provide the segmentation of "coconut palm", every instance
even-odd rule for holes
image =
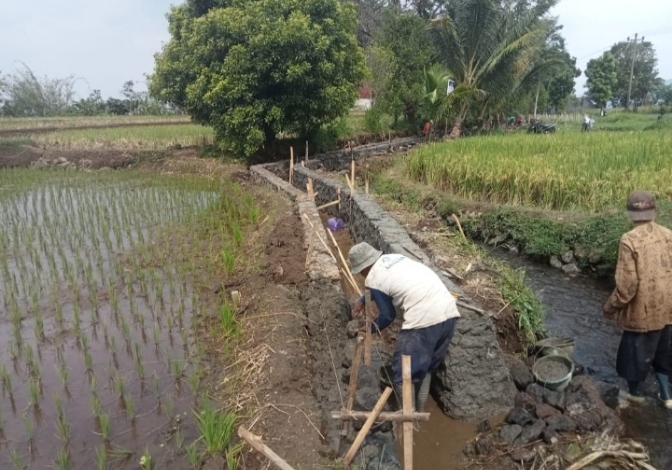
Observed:
[[[424,75],[423,96],[420,104],[420,111],[425,118],[431,121],[438,127],[445,124],[447,135],[448,121],[450,116],[454,115],[461,105],[468,102],[473,98],[478,95],[478,91],[470,88],[460,83],[449,95],[448,90],[448,86],[449,80],[454,79],[455,75],[451,72],[442,64],[436,63],[429,68],[425,70]]]
[[[431,23],[431,32],[440,62],[453,72],[457,82],[473,99],[462,100],[456,113],[450,137],[459,137],[465,117],[471,111],[481,118],[503,112],[506,102],[517,94],[525,92],[538,82],[539,75],[555,63],[539,61],[539,53],[543,48],[548,26],[545,16],[557,0],[540,0],[536,2],[528,0],[454,0],[449,3],[445,16]]]

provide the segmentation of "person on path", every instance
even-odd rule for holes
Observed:
[[[360,243],[350,248],[349,259],[353,273],[362,275],[379,312],[377,319],[372,324],[372,334],[384,330],[395,320],[397,308],[403,315],[403,324],[397,338],[392,363],[394,387],[398,398],[402,396],[402,376],[401,355],[411,356],[412,378],[415,388],[415,411],[423,411],[427,400],[432,374],[437,370],[444,359],[455,331],[459,314],[455,299],[438,276],[429,268],[423,264],[410,259],[400,254],[384,254],[367,243]],[[361,314],[364,309],[365,297],[360,297],[355,306],[355,312]]]
[[[672,399],[670,395],[669,376],[672,346],[672,231],[655,223],[656,209],[655,197],[648,191],[636,191],[629,195],[627,203],[627,214],[634,224],[634,229],[623,235],[620,242],[616,273],[616,287],[603,308],[606,317],[614,320],[624,330],[618,351],[616,367],[618,374],[628,382],[630,400],[639,403],[645,402],[640,390],[640,383],[645,380],[652,366],[660,387],[660,396],[666,408],[672,409]]]

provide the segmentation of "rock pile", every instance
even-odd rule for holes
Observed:
[[[466,455],[488,455],[495,449],[507,449],[515,462],[525,462],[527,457],[534,457],[535,452],[531,452],[529,444],[539,441],[551,446],[558,443],[560,435],[582,435],[596,432],[619,436],[624,432],[624,425],[618,416],[603,401],[597,384],[587,376],[575,376],[564,391],[550,390],[535,382],[530,368],[522,361],[516,360],[510,369],[512,377],[518,391],[514,400],[514,407],[509,410],[502,426],[480,435],[474,443],[465,449]],[[482,424],[479,429],[487,429],[489,425]]]

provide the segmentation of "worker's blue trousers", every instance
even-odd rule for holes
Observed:
[[[457,325],[457,318],[452,318],[439,324],[424,328],[400,330],[397,337],[395,351],[392,358],[392,367],[394,374],[394,382],[397,386],[403,384],[401,359],[402,355],[411,356],[412,378],[413,383],[421,383],[427,374],[435,372],[439,367],[446,355]]]

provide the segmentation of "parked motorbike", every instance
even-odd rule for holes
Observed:
[[[542,134],[546,134],[553,133],[557,130],[555,124],[545,123],[538,120],[531,120],[530,125],[528,129],[528,133]]]

